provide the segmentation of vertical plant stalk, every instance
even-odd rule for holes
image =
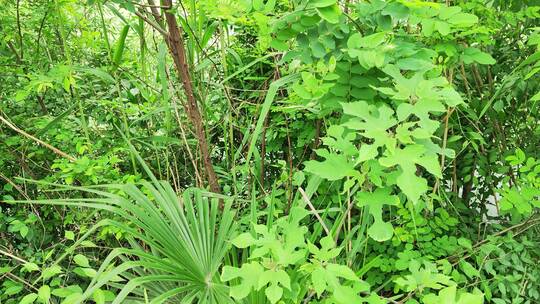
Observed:
[[[25,57],[24,56],[23,38],[22,34],[20,18],[20,0],[17,0],[16,5],[16,20],[18,32],[19,40],[20,58],[21,60]]]
[[[317,150],[320,144],[321,119],[317,119],[316,122],[315,137],[311,152],[310,159],[312,160],[316,159],[316,154],[315,150]]]
[[[287,148],[288,146],[287,155],[287,162],[289,166],[288,179],[288,191],[289,191],[287,207],[285,214],[288,214],[291,208],[293,199],[292,187],[294,186],[292,184],[293,166],[292,152],[291,143],[289,129],[289,125],[288,120],[286,114],[285,116],[286,131],[287,141]]]
[[[100,17],[101,25],[103,33],[104,39],[106,45],[109,58],[110,61],[112,61],[112,52],[110,43],[107,29],[104,18],[102,5],[100,1],[98,1],[97,4],[98,9]]]
[[[443,135],[442,150],[443,152],[441,156],[440,165],[441,171],[444,172],[445,156],[446,156],[444,152],[446,150],[448,137],[449,125],[449,121],[450,117],[454,111],[456,109],[454,108],[450,107],[447,109],[447,113],[444,119],[444,128]],[[433,194],[437,193],[438,190],[440,186],[440,179],[436,177],[436,181],[432,192]],[[433,200],[432,198],[431,203]]]
[[[181,132],[182,139],[186,147],[187,152],[195,172],[196,180],[197,185],[202,185],[203,183],[202,179],[199,172],[198,167],[195,161],[195,159],[190,149],[189,150],[189,145],[185,133],[181,119],[178,110],[177,103],[175,102],[174,101],[173,106],[177,122]]]
[[[221,193],[218,179],[213,167],[210,155],[205,129],[194,93],[191,78],[188,67],[184,45],[184,40],[182,34],[182,30],[177,23],[175,15],[169,11],[164,11],[165,18],[168,28],[167,44],[172,57],[180,79],[182,83],[187,100],[183,104],[190,120],[193,125],[198,142],[198,146],[201,154],[207,180],[211,191],[217,193]],[[172,7],[172,0],[162,0],[162,6],[168,7]]]
[[[72,70],[72,60],[70,51],[69,47],[66,42],[66,39],[63,20],[64,16],[63,12],[60,6],[56,0],[54,3],[58,20],[55,20],[58,22],[58,26],[55,30],[57,35],[63,56],[65,56],[68,65]],[[76,101],[78,105],[79,115],[81,120],[83,132],[87,141],[89,149],[92,149],[92,141],[91,143],[89,132],[87,120],[84,111],[84,107],[81,99],[78,95],[76,90],[74,84],[70,84],[69,89],[70,96],[72,100]]]
[[[43,27],[44,29],[45,22],[48,16],[49,12],[49,8],[48,7],[40,23],[40,27],[39,28],[37,37],[36,42],[37,49],[36,52],[36,58],[41,58],[40,55],[40,43],[42,35]]]
[[[460,70],[463,80],[464,86],[466,90],[467,96],[470,102],[472,100],[472,96],[469,83],[467,79],[467,77],[464,66],[463,62],[461,62],[460,65]]]
[[[116,89],[120,103],[122,102],[122,123],[125,134],[130,141],[131,137],[131,133],[129,127],[126,106],[122,101],[120,80],[119,75],[117,71],[120,65],[130,25],[125,25],[122,29],[114,50],[112,48],[109,38],[109,32],[105,23],[103,11],[102,3],[98,1],[98,9],[103,37],[107,48],[108,58],[110,62],[113,76],[115,81]],[[134,154],[130,151],[130,157],[133,169],[137,173],[137,165]]]
[[[236,174],[235,150],[234,141],[233,119],[233,115],[235,112],[234,103],[229,90],[228,86],[222,83],[222,87],[226,97],[227,103],[229,107],[227,113],[227,124],[224,128],[224,136],[229,142],[225,145],[226,149],[226,153],[228,160],[227,166],[232,174],[233,184],[237,185]],[[223,78],[229,77],[228,74],[226,53],[225,51],[230,44],[228,32],[227,28],[224,22],[220,22],[220,29],[219,34],[220,48],[222,49],[221,56],[221,63],[223,67]],[[234,195],[238,194],[236,185],[233,190]],[[260,183],[264,185],[264,178],[262,178]],[[264,172],[264,166],[261,167],[261,172]],[[264,158],[265,153],[262,154]]]
[[[446,149],[448,136],[449,124],[449,119],[453,112],[454,112],[455,108],[451,107],[447,108],[447,113],[444,119],[444,127],[443,142],[443,147],[442,145],[443,152]],[[445,157],[445,153],[442,153],[441,157],[440,166],[443,171],[444,171]]]
[[[267,116],[264,122],[263,129],[261,136],[261,155],[260,168],[261,166],[260,175],[260,182],[263,188],[264,188],[265,170],[266,147],[266,131],[268,127],[268,116]]]
[[[147,70],[146,65],[146,44],[145,33],[144,20],[143,20],[139,18],[139,25],[140,31],[139,29],[140,47],[140,61],[142,76],[146,81],[148,78]]]
[[[44,95],[37,95],[37,100],[40,106],[41,110],[44,115],[47,115],[48,113],[46,105],[44,102]]]

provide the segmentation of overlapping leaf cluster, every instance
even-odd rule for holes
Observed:
[[[374,224],[370,229],[370,235],[381,242],[392,238],[392,228],[390,224],[383,224],[381,213],[382,203],[393,205],[409,202],[416,206],[425,206],[428,198],[424,196],[437,179],[442,177],[440,159],[441,155],[453,156],[452,151],[443,149],[437,133],[441,123],[441,115],[451,108],[464,103],[461,96],[441,73],[441,68],[433,64],[437,57],[437,52],[412,39],[400,31],[404,22],[409,26],[421,26],[423,35],[429,38],[433,33],[427,30],[432,23],[444,35],[468,29],[478,21],[475,16],[461,12],[461,9],[405,2],[394,2],[390,3],[374,1],[370,4],[360,3],[355,11],[359,20],[370,19],[373,25],[360,30],[355,23],[347,22],[345,16],[331,20],[321,15],[328,23],[320,23],[317,27],[297,34],[296,44],[303,54],[311,53],[308,58],[300,57],[304,63],[329,61],[335,68],[325,75],[305,77],[292,88],[303,99],[318,100],[319,114],[324,116],[328,107],[343,114],[343,118],[332,122],[323,141],[327,148],[316,150],[323,159],[305,162],[305,170],[329,180],[349,179],[365,187],[372,187],[372,192],[359,193],[358,206],[367,206],[374,218]],[[343,34],[313,38],[307,44],[304,37],[316,37],[311,32],[324,32],[325,28],[339,27]],[[318,56],[313,46],[326,40],[334,41],[328,45],[325,56]],[[303,94],[312,88],[321,88],[327,94]],[[316,18],[317,14],[308,10],[300,18]],[[391,193],[404,193],[401,199]]]

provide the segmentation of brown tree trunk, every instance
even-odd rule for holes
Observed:
[[[183,86],[187,101],[182,103],[194,128],[205,169],[205,174],[211,191],[217,193],[221,192],[217,176],[214,170],[211,159],[205,129],[202,118],[194,93],[191,79],[187,62],[182,33],[182,29],[179,27],[174,14],[166,10],[164,13],[168,29],[167,45],[174,61],[174,63]],[[162,6],[168,7],[172,7],[172,0],[162,0]],[[161,20],[155,20],[159,22]]]

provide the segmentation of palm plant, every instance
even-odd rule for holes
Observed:
[[[226,199],[222,210],[219,206],[218,196],[196,189],[187,189],[180,198],[168,183],[158,181],[137,153],[135,153],[152,182],[142,182],[140,187],[134,184],[121,184],[92,187],[78,187],[57,185],[60,190],[78,190],[87,194],[87,198],[32,201],[32,203],[86,207],[105,210],[118,216],[124,220],[105,219],[97,223],[82,239],[86,238],[91,232],[102,226],[109,225],[122,229],[126,233],[130,246],[112,250],[83,294],[75,303],[81,303],[103,285],[108,285],[121,288],[113,303],[191,303],[195,300],[199,303],[229,303],[228,288],[219,281],[219,268],[229,248],[228,241],[236,228],[230,200],[219,195],[219,199]],[[121,285],[113,282],[120,275],[129,280],[127,284]],[[64,257],[60,257],[57,263]]]

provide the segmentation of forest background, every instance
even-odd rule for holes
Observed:
[[[486,303],[540,303],[540,129],[538,107],[540,96],[540,0],[450,0],[434,2],[415,0],[160,0],[0,0],[0,291],[0,303],[371,303],[420,303],[463,304]]]

